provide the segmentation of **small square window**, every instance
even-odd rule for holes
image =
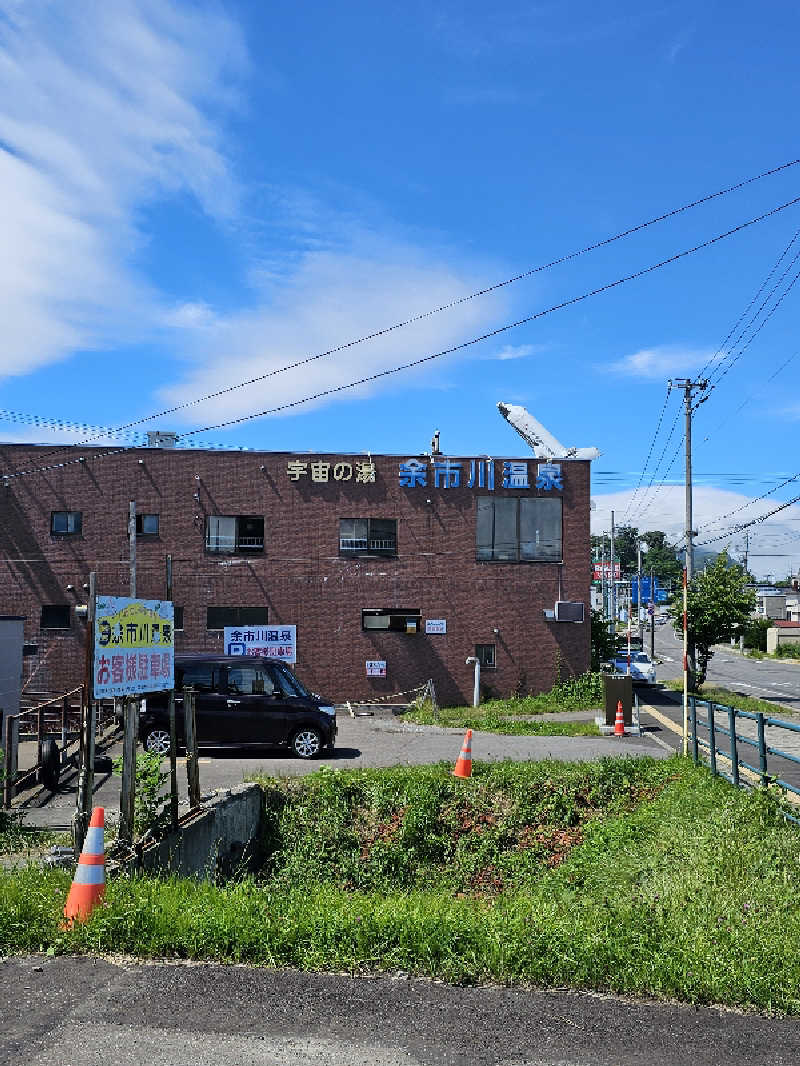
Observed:
[[[340,551],[349,554],[363,554],[393,556],[397,555],[397,519],[340,519]]]
[[[479,644],[475,645],[475,655],[479,662],[482,669],[491,670],[496,670],[496,646],[493,642],[492,644]]]
[[[136,514],[136,532],[137,536],[159,536],[159,514],[137,513]]]
[[[67,630],[71,628],[71,610],[70,605],[43,605],[41,609],[40,629],[45,630]]]
[[[208,516],[206,523],[206,535],[205,546],[207,551],[217,553],[241,553],[264,552],[264,516],[238,515],[236,516]]]
[[[59,535],[81,534],[82,530],[82,511],[55,511],[51,513],[51,533]]]

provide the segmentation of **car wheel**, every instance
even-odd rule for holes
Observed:
[[[47,737],[42,741],[41,750],[41,759],[39,771],[39,782],[51,792],[55,792],[58,787],[60,775],[60,753],[56,741],[51,737]]]
[[[300,759],[313,759],[319,755],[323,747],[323,739],[320,732],[316,728],[310,727],[304,727],[293,734],[290,743],[292,751]]]
[[[168,754],[170,750],[170,733],[160,728],[152,728],[145,734],[144,745],[146,751],[155,754],[163,756]]]

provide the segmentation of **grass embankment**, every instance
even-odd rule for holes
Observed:
[[[773,717],[780,717],[781,712],[788,709],[773,701],[768,701],[740,694],[734,691],[721,687],[704,684],[701,692],[691,693],[699,700],[706,700],[752,713],[762,712]],[[683,683],[679,680],[664,682],[665,686],[674,691],[683,692]]]
[[[487,700],[476,707],[433,708],[429,701],[413,707],[404,714],[403,719],[414,724],[466,728],[506,735],[544,735],[597,736],[600,732],[593,721],[535,720],[540,716],[556,712],[591,710],[601,707],[603,702],[602,675],[590,673],[555,685],[549,692],[516,698]]]
[[[195,958],[345,972],[402,971],[462,982],[502,981],[678,998],[800,1013],[800,852],[796,827],[784,822],[770,793],[738,791],[685,760],[614,759],[595,764],[477,764],[471,781],[458,781],[444,766],[397,768],[385,771],[323,771],[305,778],[266,782],[269,863],[262,877],[224,886],[173,879],[116,879],[108,885],[107,906],[68,934],[57,928],[70,877],[63,871],[23,871],[0,876],[0,954],[24,951],[122,952],[137,956]]]

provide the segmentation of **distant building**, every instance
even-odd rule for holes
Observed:
[[[96,572],[98,594],[129,595],[129,501],[136,502],[137,594],[144,599],[165,596],[165,557],[172,555],[177,650],[223,651],[223,627],[297,625],[297,673],[310,687],[336,700],[388,698],[433,679],[441,703],[468,703],[473,687],[468,655],[480,658],[484,686],[496,694],[549,689],[557,678],[587,671],[590,662],[589,461],[543,462],[530,458],[310,454],[176,449],[169,434],[161,434],[149,448],[117,449],[0,445],[3,508],[0,529],[0,612],[24,615],[31,687],[62,692],[83,678],[86,632],[85,607],[90,570]],[[579,616],[583,604],[585,623],[558,620]]]

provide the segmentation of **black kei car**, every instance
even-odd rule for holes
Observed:
[[[179,744],[184,740],[183,688],[191,686],[195,693],[195,723],[198,747],[287,747],[300,759],[314,759],[325,749],[333,750],[337,731],[336,712],[332,704],[309,692],[284,662],[259,657],[211,656],[201,653],[175,655],[175,689],[176,723]],[[167,692],[147,695],[140,717],[140,738],[146,751],[163,755],[169,753],[170,737]]]

